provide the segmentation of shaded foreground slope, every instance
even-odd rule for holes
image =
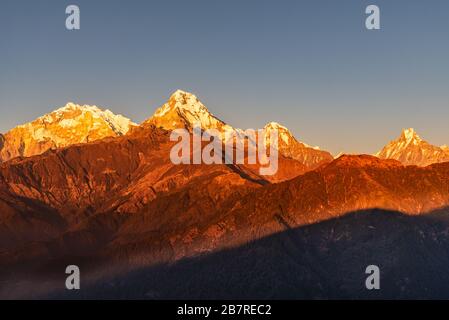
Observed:
[[[374,209],[350,214],[314,225],[287,230],[242,246],[174,263],[145,268],[115,277],[105,278],[94,285],[89,285],[76,292],[58,291],[48,296],[52,298],[69,298],[172,299],[308,299],[385,298],[389,299],[408,298],[449,298],[449,211],[445,210],[422,217],[405,216],[399,213]],[[366,267],[372,264],[379,266],[381,273],[381,290],[365,290]]]

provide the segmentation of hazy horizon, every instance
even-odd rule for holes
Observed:
[[[331,152],[335,155],[341,152],[373,154],[399,135],[402,129],[413,127],[422,138],[435,145],[449,144],[449,89],[449,44],[447,37],[449,26],[449,2],[443,0],[427,1],[363,1],[351,0],[339,3],[330,0],[286,1],[165,1],[78,1],[72,2],[51,0],[36,2],[2,0],[0,15],[0,37],[2,41],[0,83],[0,132],[4,133],[17,125],[31,121],[70,102],[95,105],[125,116],[138,123],[148,118],[177,88],[194,93],[215,116],[237,128],[262,128],[267,122],[274,121],[288,127],[298,140]],[[369,31],[364,28],[365,9],[368,4],[377,4],[381,10],[381,30]],[[65,30],[65,7],[76,3],[81,9],[81,29],[76,31]]]

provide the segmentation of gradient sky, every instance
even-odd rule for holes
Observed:
[[[428,141],[437,145],[449,144],[449,0],[387,0],[333,0],[283,1],[243,0],[77,1],[46,1],[0,0],[0,132],[4,132],[18,124],[30,121],[63,105],[68,101],[105,107],[139,122],[147,118],[178,88],[195,93],[214,114],[235,127],[246,128],[259,128],[269,121],[276,121],[288,127],[298,139],[333,152],[373,153],[398,135],[403,127],[413,127]],[[70,4],[78,4],[81,11],[81,31],[65,30],[65,7]],[[376,3],[381,9],[381,31],[365,30],[365,7]]]

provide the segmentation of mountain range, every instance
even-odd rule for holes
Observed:
[[[359,297],[361,288],[355,275],[346,282],[333,280],[329,270],[341,270],[346,276],[357,271],[339,265],[357,258],[361,267],[364,262],[387,265],[389,270],[396,270],[402,261],[424,273],[444,269],[449,248],[447,208],[449,204],[449,164],[438,150],[447,151],[444,147],[434,147],[424,141],[411,129],[404,130],[399,139],[390,143],[377,155],[342,155],[335,159],[327,152],[299,141],[282,125],[271,122],[262,129],[268,134],[275,129],[279,132],[279,171],[272,177],[258,175],[257,164],[174,165],[170,160],[170,151],[176,142],[170,140],[170,130],[181,127],[191,130],[194,123],[201,123],[202,129],[233,130],[238,134],[244,131],[232,127],[211,114],[196,96],[178,90],[148,119],[138,126],[125,118],[97,108],[70,104],[29,124],[13,129],[1,137],[0,194],[0,297],[39,298],[58,293],[67,264],[79,264],[95,298],[109,297],[111,279],[118,277],[149,285],[140,289],[143,298],[174,297],[197,297],[181,284],[176,287],[178,295],[169,296],[171,268],[190,275],[195,269],[186,266],[195,266],[207,273],[217,269],[217,262],[224,269],[196,292],[221,292],[219,298],[231,298],[237,295],[230,284],[245,283],[252,294],[244,298],[259,297],[257,289],[282,278],[281,284],[295,283],[302,290],[270,291],[275,296],[296,298]],[[408,296],[401,293],[402,287],[414,290],[412,297],[428,297],[429,293],[420,288],[439,285],[436,279],[419,278],[416,282],[392,281],[389,293],[375,297]],[[416,247],[421,255],[417,260],[399,255]],[[135,270],[161,266],[159,271],[151,270],[134,278]],[[296,272],[271,276],[277,267]],[[449,287],[439,287],[438,296],[449,296]],[[156,289],[157,279],[163,279],[168,287]],[[247,271],[237,268],[237,261],[246,261]],[[430,217],[421,225],[416,217]],[[359,228],[349,230],[344,223]],[[125,296],[114,290],[116,298]]]
[[[85,143],[110,137],[125,135],[129,130],[139,126],[121,115],[115,115],[109,110],[102,110],[96,106],[82,105],[70,103],[29,123],[15,127],[5,134],[0,134],[0,163],[16,157],[26,157],[41,154],[48,150],[55,149],[81,143]],[[171,96],[167,102],[155,111],[154,115],[142,123],[142,125],[152,125],[168,130],[183,128],[191,130],[195,124],[200,124],[202,129],[217,129],[221,134],[222,141],[226,142],[225,132],[234,132],[238,136],[244,135],[244,130],[234,128],[212,114],[195,95],[178,89]],[[374,155],[382,159],[395,159],[406,165],[426,166],[431,164],[449,161],[449,147],[445,145],[440,147],[432,145],[422,139],[413,128],[403,130],[399,138],[389,143]],[[296,160],[305,166],[305,171],[314,169],[325,163],[331,162],[334,158],[329,152],[322,150],[318,147],[312,147],[303,142],[298,141],[286,127],[274,122],[269,122],[263,129],[266,136],[270,138],[270,131],[277,130],[279,136],[278,151],[287,158]]]

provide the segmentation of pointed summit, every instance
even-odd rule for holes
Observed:
[[[195,95],[191,93],[180,89],[177,89],[171,96],[170,98],[173,98],[185,96],[193,96]]]
[[[401,134],[401,139],[407,142],[408,143],[414,142],[417,143],[421,142],[422,140],[420,137],[413,128],[409,128],[407,129],[403,129],[402,133]]]
[[[172,108],[183,109],[188,110],[193,113],[196,113],[204,111],[208,112],[207,108],[204,106],[194,94],[181,90],[177,90],[170,96],[169,100],[169,104]]]
[[[276,122],[269,122],[264,126],[264,130],[279,130],[288,131],[288,129],[284,126],[283,126]]]
[[[412,165],[425,166],[436,163],[449,161],[449,150],[445,146],[439,147],[430,144],[419,136],[413,128],[406,129],[403,129],[398,139],[392,141],[376,154],[377,157],[384,159],[394,159],[399,161],[405,165]]]
[[[216,129],[221,130],[225,127],[229,127],[222,121],[209,112],[209,111],[194,94],[181,90],[176,90],[170,97],[166,103],[156,110],[153,116],[144,122],[163,128],[167,130],[171,130],[183,128],[190,129],[197,123],[201,124],[202,129]]]
[[[185,104],[187,100],[193,100],[198,101],[198,98],[192,93],[179,89],[178,89],[171,95],[169,100],[174,100],[182,103]]]
[[[275,131],[277,131],[278,136],[279,140],[278,144],[279,146],[284,145],[282,144],[287,145],[291,143],[297,142],[290,131],[284,126],[283,126],[276,122],[269,122],[264,126],[265,138],[265,144],[268,146],[270,142],[271,133]]]
[[[150,124],[169,130],[182,129],[180,128],[191,129],[196,123],[200,123],[203,130],[210,129],[216,129],[220,132],[221,138],[226,144],[233,140],[228,139],[226,133],[232,132],[240,139],[244,134],[244,130],[236,129],[222,121],[209,112],[208,110],[194,94],[180,90],[176,90],[170,97],[166,103],[156,110],[153,116],[143,123]],[[284,126],[276,122],[269,122],[264,126],[265,138],[264,145],[269,146],[271,134],[276,129],[278,134],[278,148],[280,153],[284,156],[298,161],[305,165],[309,170],[313,169],[322,164],[333,160],[332,155],[326,151],[322,151],[317,147],[312,147],[296,140],[292,133]]]

